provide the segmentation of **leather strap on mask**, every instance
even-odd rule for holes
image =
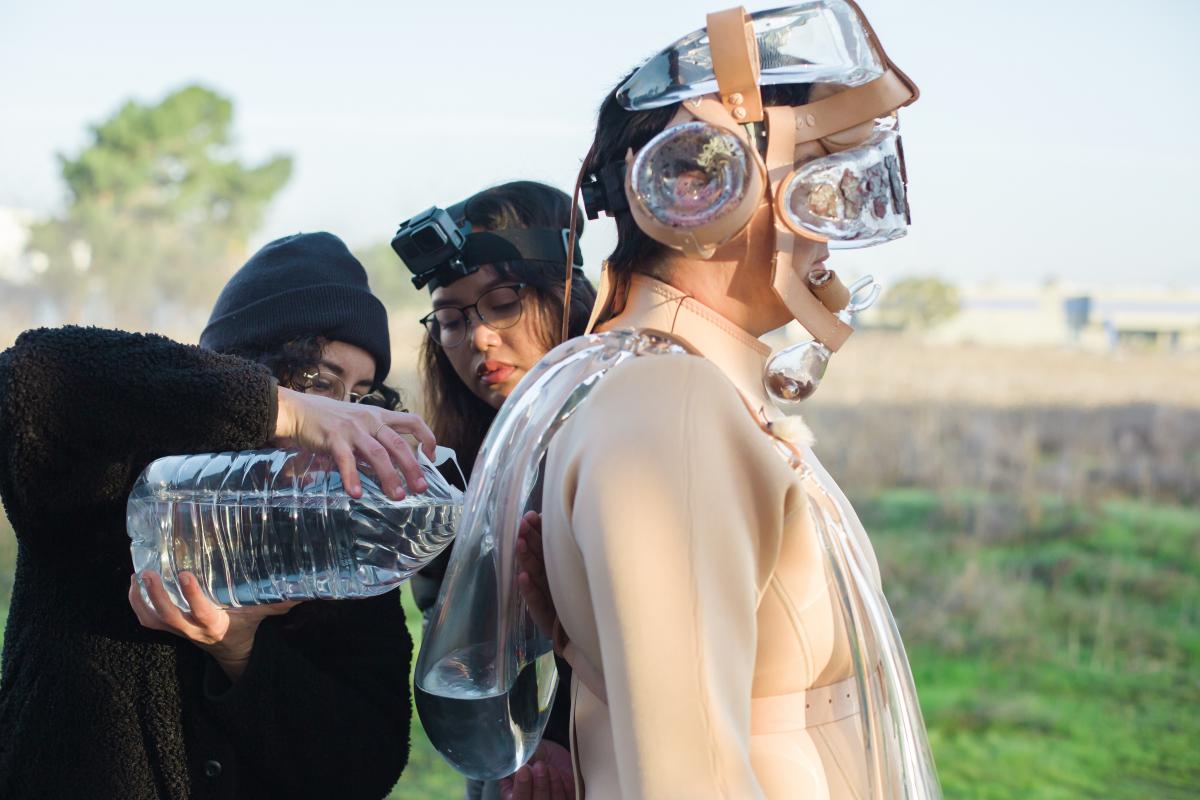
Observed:
[[[794,108],[796,136],[799,143],[821,139],[889,114],[899,108],[912,102],[916,93],[915,88],[905,83],[896,71],[889,70],[880,77],[865,84],[843,90],[832,96]]]
[[[796,235],[782,223],[778,215],[773,213],[775,232],[775,255],[773,263],[772,287],[796,320],[812,335],[832,351],[837,351],[853,332],[853,328],[840,320],[816,297],[809,287],[806,274],[802,275],[792,262]],[[770,107],[765,110],[768,124],[768,144],[766,158],[768,175],[773,195],[779,191],[783,181],[793,170],[796,141],[793,111],[790,107]]]
[[[722,103],[738,123],[760,122],[763,118],[763,109],[759,85],[760,59],[754,28],[744,8],[741,6],[707,15],[707,31],[711,56]]]
[[[745,141],[748,141],[746,129],[737,121],[729,110],[718,100],[712,95],[703,95],[683,102],[679,111],[666,128],[686,122],[689,116],[719,128],[731,131]]]

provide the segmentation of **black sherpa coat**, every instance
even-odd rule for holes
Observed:
[[[311,602],[261,623],[245,674],[232,687],[213,659],[185,639],[140,627],[127,601],[131,564],[125,524],[126,498],[137,476],[151,460],[167,454],[261,448],[274,432],[277,384],[263,367],[154,336],[70,327],[26,332],[0,358],[0,496],[18,539],[17,567],[0,672],[0,798],[142,799],[159,798],[378,798],[387,794],[407,761],[410,712],[408,673],[412,647],[396,591],[367,601]]]

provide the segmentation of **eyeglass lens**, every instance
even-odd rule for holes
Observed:
[[[302,392],[312,394],[340,401],[346,399],[346,390],[344,382],[333,374],[325,372],[316,372],[303,374],[304,382]]]
[[[468,311],[473,309],[482,323],[493,329],[503,329],[515,325],[521,317],[522,303],[518,288],[511,286],[499,286],[484,292],[475,303],[464,308],[446,307],[435,310],[425,319],[431,338],[444,347],[454,347],[462,343],[466,338],[469,327]]]

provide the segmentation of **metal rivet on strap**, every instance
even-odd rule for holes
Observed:
[[[741,106],[738,106],[733,109],[732,113],[735,118],[739,120],[743,119],[747,116],[747,112],[745,108]]]
[[[743,94],[735,92],[728,97],[728,101],[731,105],[738,106],[742,105],[744,101]]]

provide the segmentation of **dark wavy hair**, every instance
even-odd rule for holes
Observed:
[[[457,375],[443,349],[426,337],[422,345],[420,364],[423,385],[425,418],[440,444],[453,448],[465,473],[469,476],[486,433],[496,415],[496,410],[475,395]],[[483,190],[466,201],[465,215],[474,230],[501,230],[521,228],[568,228],[571,220],[571,199],[566,193],[540,182],[517,181]],[[503,279],[526,284],[534,292],[539,333],[546,351],[555,346],[562,325],[565,288],[564,266],[542,262],[512,261],[492,265]],[[584,332],[595,297],[595,288],[577,271],[573,279],[568,324],[569,335],[576,336]],[[583,232],[582,214],[576,210],[577,231]]]
[[[222,352],[240,357],[266,366],[284,388],[299,389],[301,375],[316,368],[326,347],[330,341],[327,337],[315,334],[272,345],[249,348],[231,348]],[[372,385],[372,404],[394,411],[403,405],[400,392],[381,383]]]

